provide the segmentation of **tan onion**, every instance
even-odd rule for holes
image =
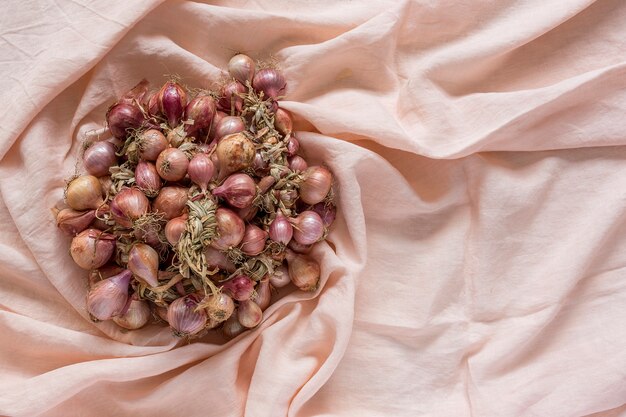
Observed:
[[[168,181],[178,181],[184,178],[187,173],[189,161],[185,153],[177,148],[167,148],[161,153],[157,159],[156,164],[157,171],[162,178]]]
[[[164,135],[159,131],[155,129],[149,129],[140,134],[137,143],[138,150],[140,158],[147,161],[156,161],[160,153],[168,147],[168,141]]]
[[[218,322],[224,322],[233,314],[235,307],[233,299],[229,295],[222,293],[215,295],[210,295],[201,303],[205,308],[209,318]]]
[[[254,76],[255,70],[255,63],[253,59],[248,56],[244,54],[237,54],[231,58],[228,64],[228,71],[230,75],[244,85],[248,82],[246,81],[251,82]]]
[[[303,202],[311,205],[316,204],[324,200],[329,193],[332,183],[332,174],[326,168],[319,166],[310,166],[303,174],[303,181],[300,185],[300,197]]]
[[[188,189],[183,187],[173,186],[163,187],[153,202],[153,211],[164,214],[164,218],[167,220],[181,216],[185,210],[188,198]]]
[[[293,283],[300,289],[304,291],[315,291],[319,285],[320,271],[320,267],[318,263],[308,255],[298,254],[290,250],[287,250],[286,255],[287,263],[288,261],[289,274]]]
[[[219,163],[219,173],[218,180],[222,180],[231,173],[242,170],[249,167],[253,164],[255,155],[255,144],[242,133],[236,133],[225,137],[217,144],[216,153]]]
[[[262,321],[263,315],[261,308],[252,300],[246,300],[240,302],[237,310],[237,316],[239,323],[243,326],[247,328],[251,328],[255,327]]]
[[[82,175],[72,180],[67,186],[65,199],[68,206],[75,210],[81,211],[91,209],[97,209],[104,204],[101,185],[97,177],[90,175]]]

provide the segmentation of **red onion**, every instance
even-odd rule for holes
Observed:
[[[221,119],[218,124],[215,131],[215,138],[220,139],[231,134],[242,132],[246,129],[245,124],[243,120],[240,116],[226,116]]]
[[[303,245],[307,245],[315,243],[323,237],[325,231],[323,222],[320,216],[316,212],[309,210],[300,213],[297,217],[289,219],[294,227],[293,239]]]
[[[264,160],[260,151],[257,151],[254,158],[253,167],[256,173],[257,172],[261,172],[259,173],[265,172],[268,168],[268,162]]]
[[[202,153],[197,153],[191,160],[188,167],[188,173],[191,180],[200,187],[202,192],[206,192],[209,183],[212,179],[215,173],[215,168],[209,155]]]
[[[70,247],[70,254],[77,265],[83,269],[89,270],[99,268],[107,263],[114,251],[116,244],[115,235],[108,234],[96,229],[86,229],[73,238]]]
[[[229,115],[221,111],[216,111],[215,115],[212,122],[210,130],[209,138],[213,139],[216,138],[216,131],[220,121],[225,117]]]
[[[138,163],[135,169],[135,181],[137,186],[147,195],[152,197],[157,195],[162,185],[162,181],[158,173],[154,164],[141,160]]]
[[[66,203],[72,208],[79,211],[90,209],[97,209],[103,205],[104,201],[102,197],[102,190],[100,182],[96,177],[89,175],[83,175],[74,179],[68,184],[65,195]]]
[[[239,275],[226,281],[222,285],[222,290],[227,294],[237,301],[241,301],[249,299],[254,291],[254,282],[248,276],[244,275]]]
[[[189,161],[184,152],[176,148],[166,148],[159,156],[156,163],[156,167],[159,174],[162,178],[168,181],[178,181],[184,178],[187,173]]]
[[[106,141],[101,141],[94,143],[85,150],[83,157],[83,162],[85,169],[88,173],[97,177],[109,175],[109,168],[117,163],[117,159],[115,146],[111,143]]]
[[[230,273],[234,272],[236,268],[234,264],[230,260],[224,253],[212,247],[207,247],[204,251],[205,256],[207,265],[210,269],[218,268]]]
[[[235,79],[244,85],[245,85],[247,81],[251,82],[254,76],[255,68],[255,62],[251,58],[246,55],[242,54],[237,54],[231,58],[228,64],[228,70],[230,75]]]
[[[157,100],[160,110],[167,118],[169,126],[172,128],[176,127],[179,123],[183,115],[187,102],[187,94],[183,88],[177,83],[172,81],[168,81],[162,87],[158,94]]]
[[[269,228],[269,235],[272,240],[287,245],[291,239],[293,235],[293,228],[287,219],[280,210],[277,213],[276,218],[272,222]]]
[[[264,93],[265,97],[269,97],[276,100],[286,87],[286,82],[284,77],[281,72],[275,69],[268,68],[260,70],[256,73],[253,79],[252,85],[255,90]]]
[[[240,246],[242,252],[247,255],[251,256],[255,256],[260,254],[264,250],[266,241],[268,237],[268,233],[257,226],[250,224],[248,224],[245,229],[244,236]]]
[[[183,215],[169,220],[165,227],[165,234],[166,238],[171,245],[175,247],[180,239],[181,236],[186,227],[187,215]]]
[[[188,189],[183,187],[173,186],[163,187],[155,199],[152,207],[155,212],[163,213],[166,220],[181,216],[185,210],[188,199]]]
[[[110,205],[110,211],[115,221],[120,225],[124,227],[132,227],[133,221],[136,220],[148,212],[150,205],[149,201],[143,192],[138,189],[133,187],[134,188],[124,188],[115,196]]]
[[[140,82],[122,96],[119,101],[121,103],[131,104],[142,103],[147,94],[148,90],[149,83],[146,79],[142,79]]]
[[[139,157],[147,161],[156,161],[160,153],[164,151],[168,146],[168,141],[164,135],[159,131],[155,129],[149,129],[140,134],[137,143]]]
[[[255,154],[255,147],[253,142],[241,133],[236,133],[224,137],[218,144],[215,152],[219,161],[219,172],[218,179],[220,180],[234,172],[242,170],[251,166],[254,160]]]
[[[301,157],[297,155],[293,156],[288,159],[289,163],[289,167],[292,171],[297,172],[301,172],[305,171],[308,167],[308,165],[306,161]]]
[[[108,320],[120,314],[126,306],[128,301],[128,292],[130,280],[132,275],[130,271],[125,270],[119,274],[98,282],[90,289],[87,299],[87,311],[94,317],[99,320]]]
[[[292,135],[289,140],[287,144],[287,152],[289,156],[293,156],[296,155],[299,149],[299,142],[296,138],[296,137]]]
[[[255,293],[251,299],[253,301],[259,306],[262,311],[269,307],[271,300],[271,289],[269,279],[268,277],[261,279],[255,289]]]
[[[149,245],[141,243],[135,243],[131,249],[128,256],[128,269],[131,270],[136,277],[143,281],[151,287],[158,287],[158,278],[159,256],[157,252]]]
[[[59,211],[56,216],[57,226],[65,233],[71,236],[74,236],[87,228],[95,218],[96,210],[78,211],[68,208]]]
[[[243,105],[243,98],[239,95],[246,93],[246,88],[239,82],[234,80],[222,87],[220,97],[218,104],[219,108],[223,110],[228,113],[233,114],[235,110],[239,113],[242,111]]]
[[[111,106],[108,110],[106,116],[107,124],[112,135],[119,139],[125,139],[129,131],[141,127],[145,119],[143,114],[139,108],[134,104],[122,103],[118,103]]]
[[[173,329],[176,336],[182,337],[196,334],[203,330],[207,322],[207,316],[203,309],[196,311],[199,302],[199,298],[196,294],[191,294],[174,300],[169,306],[167,314],[167,321]]]
[[[245,226],[242,220],[231,210],[224,208],[218,208],[215,213],[217,225],[218,238],[212,241],[211,246],[216,249],[221,250],[226,250],[239,245],[243,238]]]
[[[289,274],[293,283],[300,289],[304,291],[315,291],[318,287],[320,275],[320,268],[318,263],[313,259],[307,255],[295,253],[287,249],[286,256],[289,269]]]
[[[256,195],[256,185],[253,179],[248,175],[243,173],[231,174],[221,185],[212,190],[213,195],[223,198],[232,206],[239,208],[244,208],[251,205]]]
[[[336,208],[334,204],[321,202],[311,207],[311,210],[316,212],[321,218],[324,224],[324,226],[328,228],[334,222],[336,215]]]
[[[207,95],[194,98],[187,106],[185,112],[187,120],[193,121],[193,124],[185,124],[185,130],[188,135],[192,135],[201,130],[209,129],[210,127],[216,112],[216,105],[214,99]]]
[[[160,115],[160,112],[158,100],[159,94],[159,90],[154,90],[147,94],[147,103],[148,113],[151,115],[156,116]]]
[[[274,126],[281,134],[286,135],[290,134],[293,129],[293,122],[291,117],[289,113],[285,110],[281,108],[278,108],[275,113],[274,118]]]
[[[332,184],[332,175],[326,168],[319,166],[310,166],[303,174],[303,181],[300,185],[300,199],[307,204],[313,205],[323,201],[329,192]]]
[[[246,300],[239,303],[239,306],[237,312],[237,317],[242,326],[249,328],[256,327],[262,320],[263,315],[260,307],[254,302],[250,300]]]
[[[288,269],[285,265],[281,265],[274,269],[274,273],[269,276],[269,280],[272,286],[277,288],[281,288],[287,285],[291,282],[291,278],[289,276]]]
[[[209,318],[218,322],[226,321],[233,313],[235,309],[235,306],[232,298],[226,294],[222,293],[215,295],[209,295],[201,304],[205,306],[206,312]]]

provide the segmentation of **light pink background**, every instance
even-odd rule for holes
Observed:
[[[213,5],[197,1],[8,0],[0,10],[0,416],[226,416],[557,417],[626,415],[626,115],[626,2],[618,0],[223,1]],[[322,264],[323,286],[317,294],[288,293],[269,309],[262,326],[227,344],[217,337],[179,347],[167,329],[154,326],[126,334],[110,323],[91,324],[85,313],[86,279],[68,255],[69,239],[56,230],[49,208],[61,201],[64,178],[72,174],[82,134],[101,125],[107,105],[144,76],[156,85],[175,72],[190,85],[211,86],[236,50],[260,59],[274,53],[289,81],[285,107],[297,115],[299,128],[320,132],[300,134],[308,158],[325,161],[337,175],[340,214],[328,241],[313,253]]]

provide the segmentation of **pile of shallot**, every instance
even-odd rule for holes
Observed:
[[[57,226],[72,237],[70,255],[78,266],[89,271],[88,314],[96,321],[112,320],[125,329],[138,329],[150,322],[167,322],[178,337],[200,337],[212,329],[219,329],[229,338],[259,324],[276,290],[292,283],[302,291],[316,291],[320,277],[320,266],[308,253],[313,245],[325,239],[335,215],[331,173],[323,165],[310,166],[299,153],[299,142],[294,133],[291,115],[278,104],[286,86],[285,78],[277,68],[262,68],[246,55],[238,54],[229,61],[227,78],[216,91],[187,88],[175,79],[168,80],[159,90],[151,90],[147,81],[143,80],[108,109],[105,128],[87,134],[82,157],[85,174],[68,179],[65,191],[66,208],[56,210]]]

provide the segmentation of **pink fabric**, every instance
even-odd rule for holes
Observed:
[[[225,1],[212,5],[197,1],[10,0],[3,2],[0,45],[0,156],[0,414],[10,416],[347,416],[626,416],[626,219],[626,4],[623,0],[353,1]],[[189,85],[211,85],[234,52],[244,51],[256,58],[275,54],[289,81],[285,107],[298,116],[298,128],[320,132],[301,134],[307,157],[325,161],[337,175],[340,213],[329,240],[313,254],[322,263],[323,287],[314,295],[292,292],[272,306],[260,327],[228,343],[216,336],[181,347],[167,330],[156,326],[125,334],[110,323],[92,324],[85,313],[86,278],[68,256],[68,239],[56,229],[49,209],[62,199],[63,179],[73,173],[81,136],[101,124],[106,106],[144,76],[158,84],[165,74],[179,73]]]

